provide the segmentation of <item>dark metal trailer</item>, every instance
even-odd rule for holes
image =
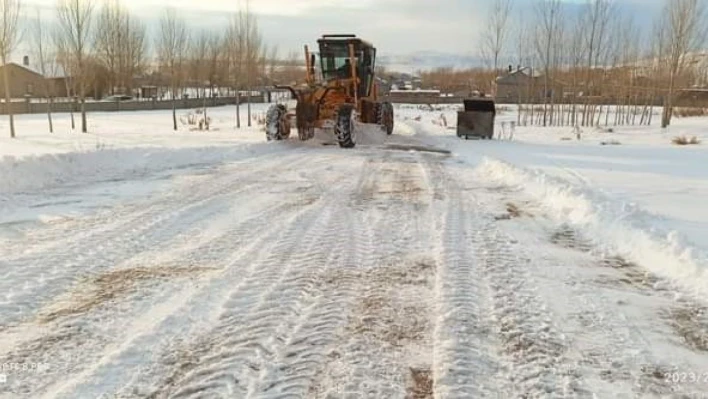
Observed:
[[[458,111],[457,118],[457,136],[466,139],[473,138],[492,139],[494,135],[494,125],[496,114],[495,102],[491,99],[483,98],[475,98],[473,99],[467,99],[463,100],[464,106],[464,111]]]

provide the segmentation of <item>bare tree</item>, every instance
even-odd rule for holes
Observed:
[[[42,20],[41,9],[38,5],[36,8],[36,18],[32,26],[32,43],[40,72],[45,78],[43,82],[44,94],[47,104],[47,115],[50,133],[54,133],[52,116],[53,106],[53,98],[55,94],[49,80],[49,76],[54,76],[57,71],[56,53],[51,47],[50,35],[51,31],[45,28],[46,21]]]
[[[61,37],[59,44],[63,45],[64,58],[64,70],[68,72],[78,88],[79,99],[81,103],[82,133],[88,133],[85,102],[89,77],[88,58],[91,50],[90,43],[93,15],[95,4],[93,0],[58,0],[58,21]]]
[[[603,56],[607,56],[609,47],[605,43],[609,39],[608,28],[613,12],[613,4],[612,0],[587,0],[586,6],[581,21],[582,28],[585,32],[584,44],[586,53],[586,68],[585,84],[586,88],[589,93],[593,90],[596,83],[593,71],[603,60]],[[583,112],[583,125],[592,125],[594,119],[595,107],[586,101]]]
[[[660,27],[663,31],[660,35],[664,42],[662,46],[665,50],[669,81],[668,93],[666,94],[662,119],[662,128],[666,128],[670,123],[672,117],[677,81],[684,72],[688,64],[691,53],[699,50],[705,41],[708,25],[705,20],[705,3],[700,0],[667,0],[662,14],[664,19]]]
[[[278,58],[279,50],[277,45],[273,45],[270,49],[268,56],[268,62],[266,74],[268,78],[269,85],[272,85],[273,81],[273,76],[274,78],[278,65]]]
[[[97,24],[101,28],[96,30],[95,43],[96,55],[99,60],[108,71],[109,77],[109,90],[110,94],[116,94],[115,90],[118,83],[119,67],[122,47],[124,39],[121,27],[123,10],[118,0],[106,0],[97,17]]]
[[[522,125],[522,113],[523,115],[523,123],[527,123],[527,108],[523,105],[529,103],[531,91],[530,83],[533,78],[533,72],[531,65],[532,56],[530,51],[531,45],[529,31],[529,27],[523,15],[519,15],[519,18],[516,24],[515,30],[516,40],[516,57],[517,71],[520,75],[517,79],[518,84],[516,89],[517,91],[517,124]],[[520,74],[528,74],[528,79],[525,87],[522,87],[523,75]]]
[[[159,60],[161,65],[169,76],[170,87],[173,104],[173,127],[176,132],[177,128],[176,103],[179,92],[184,82],[184,67],[186,55],[189,43],[189,36],[186,24],[183,19],[179,17],[173,8],[168,8],[160,23],[160,33],[157,39],[156,47]]]
[[[245,89],[247,91],[248,125],[251,126],[251,96],[253,85],[258,79],[260,70],[265,58],[263,41],[256,17],[250,10],[248,1],[246,1],[246,7],[239,10],[230,20],[226,35],[226,46],[229,62],[230,80],[237,93],[236,119],[237,129],[241,127],[240,114],[240,92]]]
[[[208,57],[210,48],[211,32],[203,30],[200,34],[193,36],[189,49],[189,75],[190,81],[196,85],[198,95],[202,98],[203,109],[205,121],[207,120],[207,102],[206,85],[209,78],[209,63],[210,61]],[[206,129],[209,129],[208,124],[206,124]]]
[[[236,91],[236,122],[237,128],[240,128],[240,91],[242,87],[244,78],[244,66],[245,62],[244,57],[246,45],[246,39],[244,19],[245,19],[243,9],[231,17],[225,38],[229,80],[232,86]]]
[[[147,51],[146,26],[130,14],[128,10],[124,8],[119,0],[107,0],[98,17],[98,24],[101,28],[96,31],[95,44],[98,60],[108,71],[110,92],[114,95],[117,89],[123,92],[132,91],[134,75],[142,70],[145,64]]]
[[[551,90],[552,79],[551,74],[553,70],[561,37],[562,4],[562,0],[540,0],[536,5],[537,24],[536,45],[535,45],[538,57],[544,69],[544,88],[543,97],[544,101],[543,122],[543,126],[546,126],[548,122],[548,97]]]
[[[3,74],[6,109],[9,117],[10,127],[10,135],[13,139],[16,137],[13,111],[11,105],[11,98],[8,69],[7,64],[11,56],[19,41],[19,31],[18,24],[21,6],[19,0],[0,0],[0,6],[2,14],[2,25],[0,28],[0,56],[3,66]]]
[[[198,89],[198,96],[203,98],[206,97],[206,83],[209,74],[208,65],[209,61],[208,57],[209,53],[209,45],[211,38],[211,33],[207,30],[203,30],[198,34],[193,36],[189,48],[189,74],[190,80],[196,84]]]
[[[250,128],[252,124],[251,117],[251,100],[253,89],[254,80],[258,77],[260,68],[264,61],[264,50],[262,37],[256,17],[250,10],[249,5],[249,0],[246,0],[246,11],[244,15],[245,48],[243,48],[245,57],[246,87],[248,92],[247,103],[247,109],[248,125]]]
[[[508,22],[512,9],[512,0],[494,0],[490,14],[487,19],[487,23],[486,30],[483,32],[481,46],[482,44],[482,55],[492,66],[495,73],[498,73],[500,56],[506,44],[508,37]]]
[[[59,68],[60,66],[63,76],[64,89],[67,97],[71,98],[75,96],[75,88],[74,79],[72,76],[72,65],[67,43],[66,39],[63,35],[62,28],[54,25],[53,40],[55,51],[54,60]],[[71,127],[72,131],[76,129],[76,126],[74,114],[74,102],[72,102],[72,107],[69,108]]]
[[[211,32],[209,37],[207,49],[207,59],[208,63],[207,67],[208,71],[208,79],[210,87],[210,96],[214,97],[214,89],[223,83],[223,79],[227,73],[224,69],[224,61],[225,57],[224,55],[225,49],[223,37],[219,33]]]
[[[570,111],[569,124],[575,127],[578,123],[577,119],[578,115],[578,99],[580,72],[580,68],[584,61],[583,32],[582,25],[579,21],[580,17],[578,20],[574,19],[570,22],[575,26],[568,29],[571,31],[567,34],[568,46],[568,53],[571,70],[572,105]]]
[[[145,24],[137,18],[129,14],[126,14],[123,24],[124,37],[126,37],[121,66],[120,70],[123,84],[128,91],[132,91],[134,82],[134,76],[145,71],[147,67],[148,47],[147,28]]]

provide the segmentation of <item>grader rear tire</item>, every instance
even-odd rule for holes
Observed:
[[[387,135],[391,135],[393,131],[394,125],[394,113],[392,104],[388,102],[382,102],[377,108],[378,113],[377,118],[377,122],[386,133]]]
[[[266,131],[267,141],[280,141],[288,138],[290,134],[290,125],[287,119],[287,110],[283,104],[273,104],[268,110],[266,114]]]
[[[340,147],[345,148],[353,148],[356,144],[353,115],[354,107],[350,104],[345,104],[340,107],[337,113],[336,124],[335,122],[334,130]]]

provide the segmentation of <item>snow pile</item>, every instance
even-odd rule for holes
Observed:
[[[549,176],[541,172],[522,168],[497,160],[485,157],[476,171],[484,180],[521,189],[541,203],[547,213],[559,223],[566,223],[581,230],[603,250],[619,255],[644,267],[657,275],[671,280],[697,295],[708,296],[708,254],[685,239],[663,219],[647,212],[632,204],[614,200],[588,187],[579,187],[559,178]]]
[[[7,156],[0,158],[0,193],[4,195],[35,191],[68,184],[78,184],[112,180],[124,180],[134,177],[167,170],[235,160],[258,153],[282,150],[286,148],[269,146],[264,143],[258,144],[177,149],[173,148],[148,148],[142,147],[109,149],[92,151],[45,154],[21,157]]]

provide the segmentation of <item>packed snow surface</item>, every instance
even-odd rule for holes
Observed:
[[[43,115],[17,117],[18,139],[0,139],[0,398],[189,398],[352,397],[397,398],[516,398],[702,397],[708,390],[708,217],[704,199],[708,194],[708,155],[705,145],[675,146],[671,137],[682,134],[707,140],[706,118],[677,119],[668,132],[652,127],[583,128],[581,134],[570,128],[517,127],[512,140],[461,140],[455,136],[455,107],[397,106],[395,134],[388,136],[375,126],[359,126],[359,143],[355,149],[340,149],[331,135],[321,130],[312,141],[267,142],[261,121],[267,105],[254,105],[250,128],[242,106],[241,129],[235,127],[235,107],[209,109],[210,131],[200,131],[183,124],[173,132],[170,112],[89,114],[90,133],[73,132],[67,115],[55,115],[56,132],[49,135]],[[499,113],[497,131],[516,117],[512,108]]]

